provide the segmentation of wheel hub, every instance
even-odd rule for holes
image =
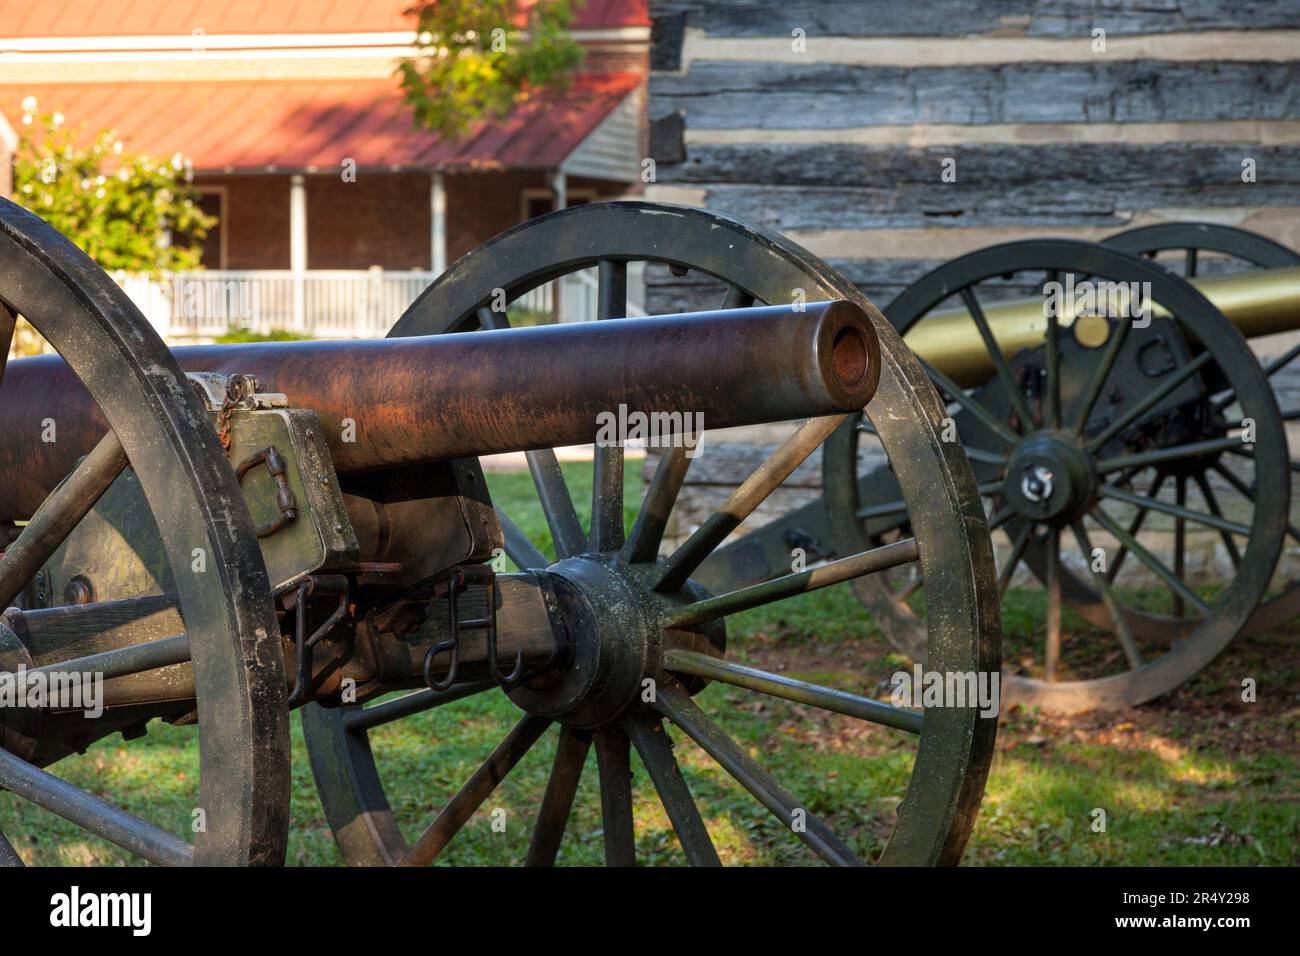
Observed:
[[[558,603],[558,611],[571,641],[565,664],[510,692],[512,701],[527,712],[551,718],[574,727],[593,728],[619,720],[654,693],[652,677],[658,673],[665,644],[710,645],[720,651],[725,645],[725,627],[720,620],[700,627],[700,632],[665,632],[659,623],[666,608],[708,596],[707,591],[690,581],[679,595],[665,596],[650,589],[644,574],[610,556],[592,553],[563,560],[547,568]]]
[[[1016,450],[1009,461],[1003,491],[1004,499],[1020,516],[1056,526],[1063,526],[1081,518],[1094,499],[1096,490],[1095,470],[1089,456],[1072,433],[1057,431],[1042,431],[1029,436]]]

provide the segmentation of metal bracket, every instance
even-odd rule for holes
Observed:
[[[236,475],[241,487],[245,476],[252,468],[264,463],[276,483],[276,500],[280,513],[278,518],[256,529],[256,535],[259,539],[271,536],[296,518],[297,514],[297,501],[287,481],[287,466],[284,458],[275,445],[271,445],[250,456],[236,468]]]
[[[495,573],[489,564],[454,566],[433,583],[433,597],[440,598],[446,596],[448,603],[448,618],[450,637],[431,646],[425,654],[422,671],[425,683],[435,691],[447,691],[457,680],[460,662],[460,637],[462,630],[478,628],[486,630],[487,665],[489,674],[496,683],[505,688],[514,687],[533,676],[534,672],[525,672],[523,651],[518,651],[511,672],[503,673],[498,657],[495,588]],[[481,585],[484,589],[486,608],[484,617],[460,621],[457,596],[471,585]],[[450,653],[448,671],[442,680],[436,680],[432,673],[432,666],[438,654]]]

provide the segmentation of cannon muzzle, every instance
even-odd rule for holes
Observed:
[[[1238,274],[1193,280],[1194,284],[1247,338],[1300,328],[1300,267],[1255,270]],[[995,370],[977,328],[963,307],[934,312],[905,335],[905,342],[921,357],[962,386],[976,386],[992,377]],[[1046,331],[1045,297],[1036,297],[986,305],[983,310],[1004,355],[1009,358],[1021,350],[1042,345]],[[1131,304],[1129,292],[1121,287],[1111,299],[1119,314],[1126,314]],[[1059,318],[1062,327],[1071,325],[1077,315],[1068,299]],[[1152,315],[1163,314],[1159,306],[1152,306]]]
[[[856,304],[837,300],[798,307],[782,306],[434,336],[352,341],[310,341],[181,347],[172,352],[183,370],[254,375],[264,390],[285,393],[291,405],[318,413],[337,470],[341,474],[381,470],[420,462],[593,442],[610,416],[674,416],[689,431],[781,421],[858,410],[873,396],[879,374],[879,348],[870,317]],[[108,427],[93,401],[63,359],[52,355],[10,361],[0,389],[0,519],[25,520]]]

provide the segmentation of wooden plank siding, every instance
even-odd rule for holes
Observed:
[[[812,35],[859,36],[965,36],[981,34],[1005,34],[1038,37],[1088,36],[1098,26],[1118,36],[1193,31],[1294,29],[1298,13],[1294,0],[1263,0],[1254,3],[1237,0],[981,0],[977,3],[894,0],[890,2],[772,2],[768,0],[651,0],[651,12],[655,24],[689,25],[713,36],[735,38],[786,35],[797,25]]]
[[[1171,219],[1209,219],[1248,227],[1300,247],[1300,0],[1272,0],[1247,4],[1217,0],[998,0],[976,4],[946,0],[775,3],[762,0],[658,0],[651,4],[654,43],[648,108],[657,178],[647,196],[694,204],[779,230],[840,268],[881,305],[934,264],[991,242],[1049,234],[1096,240],[1128,226]],[[653,269],[646,272],[651,311],[717,305],[715,290],[691,276],[677,278]],[[1093,29],[1105,29],[1109,52],[1092,52]],[[942,162],[956,162],[956,182],[942,182]],[[1255,161],[1255,183],[1241,181],[1244,159]],[[803,30],[806,50],[792,47],[795,30]]]
[[[1263,61],[1245,62],[1108,61],[1099,53],[1097,63],[1034,62],[968,66],[914,67],[803,63],[694,62],[686,74],[661,74],[652,79],[652,119],[669,112],[685,111],[692,128],[836,128],[878,125],[1024,123],[1141,122],[1296,119],[1300,113],[1300,64]]]
[[[875,2],[735,0],[652,0],[653,42],[648,110],[657,176],[647,198],[697,205],[777,230],[830,262],[881,307],[926,271],[959,254],[997,242],[1050,235],[1097,241],[1127,227],[1171,220],[1209,220],[1250,228],[1300,250],[1300,0],[1241,3],[1234,0],[882,0]],[[724,499],[740,466],[757,464],[766,448],[724,445],[694,461],[670,538],[679,539]],[[719,307],[724,291],[716,281],[651,267],[646,272],[648,311],[671,312]],[[778,512],[818,492],[805,473],[779,492]],[[1300,408],[1300,375],[1276,382],[1283,408]],[[1257,352],[1277,354],[1300,339],[1299,332],[1256,343]],[[993,296],[1028,292],[997,280],[987,285]],[[1107,52],[1093,51],[1093,30],[1105,30]],[[940,178],[946,159],[956,162],[956,182]],[[1255,182],[1242,180],[1243,159],[1254,160]],[[1203,275],[1225,267],[1206,257]]]

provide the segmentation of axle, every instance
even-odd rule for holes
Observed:
[[[874,392],[879,373],[879,347],[871,320],[859,306],[840,301],[553,326],[382,340],[289,342],[181,347],[172,352],[183,370],[253,375],[264,390],[286,394],[291,405],[318,413],[336,470],[341,474],[376,471],[415,463],[593,442],[610,415],[672,415],[688,429],[729,427],[825,415],[862,408]],[[10,361],[0,394],[0,519],[25,520],[106,431],[106,421],[70,369],[57,355]]]

